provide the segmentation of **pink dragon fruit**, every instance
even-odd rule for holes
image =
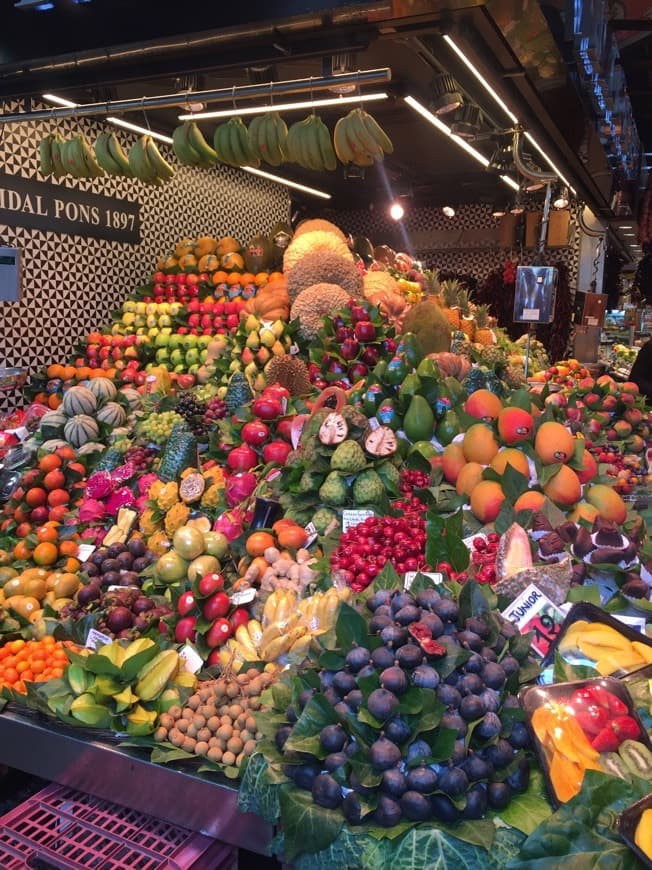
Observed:
[[[241,511],[236,509],[224,512],[214,523],[213,530],[221,532],[226,536],[229,541],[233,541],[243,533],[243,522],[244,518]]]
[[[233,474],[226,480],[225,490],[227,503],[230,507],[234,507],[249,498],[257,486],[258,480],[255,474],[251,472],[242,472]]]
[[[149,508],[149,501],[147,495],[141,495],[136,499],[135,506],[140,513],[142,513]]]
[[[141,475],[138,479],[138,491],[140,496],[148,496],[150,489],[154,482],[158,480],[158,476],[152,472]]]
[[[81,537],[85,542],[93,544],[99,547],[102,543],[106,534],[106,530],[102,527],[95,526],[93,527],[89,527],[81,533]]]
[[[121,487],[110,495],[106,502],[106,511],[113,516],[117,515],[120,508],[135,505],[136,499],[133,493],[129,487]]]
[[[85,497],[92,499],[100,499],[105,498],[111,494],[116,487],[109,472],[105,471],[98,471],[91,474],[86,482],[85,493]]]
[[[81,505],[79,511],[79,521],[82,523],[93,523],[100,522],[106,517],[106,511],[104,503],[95,498],[86,498]]]
[[[111,478],[115,485],[119,486],[125,483],[133,477],[136,473],[136,467],[131,461],[127,461],[126,463],[113,469],[110,473]]]

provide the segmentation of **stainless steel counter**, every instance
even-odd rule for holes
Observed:
[[[82,730],[77,734],[24,717],[12,711],[5,710],[0,715],[0,762],[38,776],[164,819],[170,822],[213,837],[229,844],[266,855],[272,836],[272,827],[254,814],[241,814],[237,808],[237,789],[205,776],[168,765],[153,764],[136,750],[120,748],[89,739]]]

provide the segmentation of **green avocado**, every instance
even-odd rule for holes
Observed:
[[[435,418],[433,412],[425,398],[419,395],[414,395],[412,398],[403,422],[403,429],[406,435],[412,443],[420,441],[428,441],[432,438]]]

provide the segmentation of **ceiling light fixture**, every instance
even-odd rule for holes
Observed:
[[[323,199],[332,199],[331,194],[324,191],[301,184],[254,167],[242,166],[242,170],[250,173],[304,192]]]
[[[19,1],[14,3],[14,7],[23,11],[27,10],[40,11],[49,11],[53,9],[55,5],[51,0],[17,0]]]
[[[398,202],[394,201],[390,206],[389,211],[389,215],[393,220],[398,221],[402,219],[405,213],[404,207]]]
[[[104,120],[114,125],[122,127],[131,131],[151,136],[156,139],[172,145],[173,139],[170,137],[151,129],[133,124],[116,117],[108,117]],[[65,98],[52,94],[47,93],[41,95],[43,99],[49,102],[69,108],[75,108],[78,104]]]
[[[491,214],[494,219],[502,218],[507,212],[507,207],[502,205],[494,204]]]
[[[634,237],[636,234],[632,232],[632,233],[627,232],[622,234],[624,235],[622,236],[629,237]]]
[[[633,225],[620,225],[620,229],[622,230],[626,230],[633,229]]]
[[[447,218],[451,218],[455,217],[456,212],[454,208],[451,206],[442,206],[442,212]]]
[[[513,124],[521,123],[517,117],[494,89],[491,85],[449,35],[445,34],[443,38],[446,43],[454,52],[490,95],[496,103],[504,112]],[[572,193],[576,192],[545,151],[544,151],[531,134],[526,132],[525,135],[530,142],[539,152],[546,161],[550,167],[570,189]]]
[[[552,203],[553,208],[558,209],[565,209],[569,204],[569,191],[567,186],[563,184],[559,184],[553,194]]]
[[[470,155],[486,169],[489,165],[490,161],[480,152],[458,135],[452,133],[451,129],[421,103],[412,96],[408,96],[403,99],[411,108],[441,132],[447,136]],[[506,175],[500,175],[501,180],[507,185],[513,189],[518,191],[519,185],[513,179]]]
[[[179,121],[189,120],[227,118],[238,116],[256,115],[269,111],[281,112],[330,106],[337,106],[357,103],[383,100],[388,98],[388,94],[384,92],[375,92],[367,94],[322,98],[285,103],[279,103],[241,107],[232,107],[228,109],[188,114],[182,114],[178,116]]]
[[[440,115],[447,114],[456,110],[463,105],[464,100],[459,88],[453,77],[447,73],[442,73],[434,77],[432,85],[432,92],[431,105],[436,115]]]
[[[478,106],[471,104],[464,104],[456,115],[450,126],[452,132],[464,139],[472,139],[478,134],[482,121],[482,113]]]

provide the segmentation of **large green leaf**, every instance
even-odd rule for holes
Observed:
[[[302,852],[318,853],[328,848],[337,838],[343,825],[343,817],[341,811],[322,808],[313,802],[311,794],[289,785],[284,785],[279,788],[279,800],[281,815],[281,823],[284,836],[284,858],[290,863]]]
[[[391,870],[416,870],[421,867],[430,870],[476,870],[481,867],[485,870],[503,870],[508,860],[515,855],[521,838],[513,831],[497,831],[490,850],[458,839],[439,827],[431,826],[424,826],[411,829],[401,840],[391,858]]]
[[[262,753],[255,753],[249,760],[239,786],[238,795],[238,809],[242,812],[250,812],[255,813],[271,824],[276,823],[280,812],[278,796],[278,787],[269,782],[268,765]]]
[[[392,563],[388,561],[376,577],[372,585],[373,590],[388,589],[392,590],[401,588],[402,584],[401,580]]]
[[[352,870],[361,866],[362,846],[364,841],[362,837],[354,835],[348,826],[343,826],[336,839],[325,849],[316,853],[303,853],[296,858],[293,865],[296,870]]]
[[[353,646],[365,646],[369,638],[367,624],[365,620],[353,607],[343,602],[340,606],[339,612],[336,624],[336,636],[338,645],[342,651],[349,651]]]
[[[328,725],[338,723],[337,715],[328,701],[321,695],[315,695],[306,705],[299,718],[292,728],[292,732],[285,745],[285,749],[300,752],[308,752],[322,758],[328,754],[320,744],[319,736],[322,729]]]
[[[552,809],[546,796],[543,776],[540,770],[532,768],[528,788],[524,793],[515,795],[506,809],[499,813],[501,819],[507,824],[521,831],[528,836],[543,822],[552,814]]]

